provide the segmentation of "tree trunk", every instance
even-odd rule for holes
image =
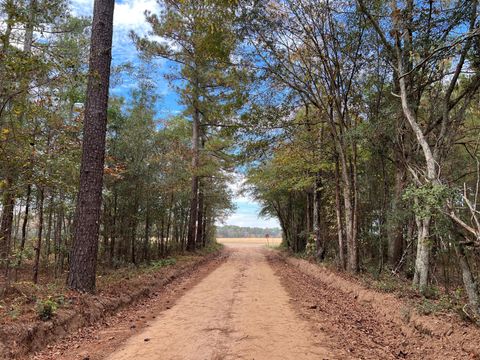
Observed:
[[[7,178],[6,183],[3,194],[2,215],[0,226],[0,261],[5,267],[5,273],[8,279],[9,275],[9,262],[11,243],[12,234],[13,218],[14,207],[15,203],[15,199],[13,191],[13,182],[11,178]]]
[[[43,186],[38,188],[39,194],[38,204],[39,218],[37,241],[35,248],[35,258],[33,270],[33,281],[36,285],[38,282],[38,278],[40,259],[41,248],[43,228],[44,200],[44,190]]]
[[[130,223],[130,227],[131,235],[130,240],[131,238],[131,263],[136,265],[137,264],[136,253],[136,234],[137,222],[136,218],[137,214],[137,205],[135,208],[135,214],[133,219]]]
[[[417,232],[417,251],[415,263],[415,270],[413,282],[413,285],[418,287],[422,293],[425,291],[428,284],[429,274],[430,252],[431,246],[429,236],[430,238],[430,228],[431,216],[423,216],[425,217],[416,216]]]
[[[164,247],[165,231],[165,226],[163,217],[162,216],[161,224],[160,228],[157,224],[157,233],[159,250],[158,253],[160,258],[163,258],[164,256],[164,252],[165,248]]]
[[[345,232],[346,236],[347,256],[347,270],[351,272],[358,272],[358,249],[357,245],[355,228],[354,224],[355,220],[355,211],[352,199],[352,185],[351,180],[346,168],[347,164],[342,161],[342,191],[344,206]]]
[[[198,216],[198,192],[199,180],[197,172],[198,172],[199,160],[199,129],[200,115],[199,110],[195,107],[193,118],[192,147],[193,154],[192,159],[192,169],[193,173],[192,178],[191,192],[190,207],[188,228],[187,243],[187,250],[192,251],[195,249],[196,239],[196,231]]]
[[[323,230],[322,226],[322,182],[321,173],[317,172],[315,180],[315,187],[313,195],[314,199],[313,204],[313,228],[315,236],[316,242],[316,256],[319,261],[323,261],[325,256],[326,249],[325,246]]]
[[[110,231],[110,235],[109,256],[109,262],[110,266],[112,266],[114,262],[115,252],[116,234],[117,232],[116,228],[117,216],[117,201],[118,195],[115,189],[114,192],[113,211],[112,218]]]
[[[80,183],[75,216],[74,242],[71,253],[70,264],[70,269],[67,282],[70,289],[94,293],[96,282],[96,266],[98,247],[98,240],[101,212],[104,163],[110,69],[111,62],[114,0],[95,0],[94,6],[88,82],[84,121],[82,156],[80,175]]]
[[[389,220],[390,224],[388,234],[388,257],[390,265],[395,268],[401,259],[403,252],[403,245],[404,241],[403,234],[403,221],[401,221],[398,213],[402,210],[401,206],[402,196],[406,181],[406,171],[402,164],[395,162],[395,180],[393,197],[391,203],[390,215]]]
[[[148,251],[149,253],[150,224],[150,217],[148,205],[147,204],[145,223],[145,235],[143,247],[143,261],[149,262],[149,256]]]
[[[24,43],[24,51],[30,54],[32,46],[33,42],[33,36],[34,26],[36,11],[36,0],[31,0],[30,2],[29,9],[28,20],[26,25]]]
[[[204,212],[202,230],[202,246],[205,247],[207,243],[207,233],[208,223],[208,214],[207,209],[208,208],[204,207]]]
[[[172,223],[171,219],[173,210],[173,193],[172,195],[171,208],[169,209],[168,214],[166,232],[164,246],[162,252],[162,257],[163,257],[167,254],[168,250],[168,246],[170,237]]]
[[[426,170],[426,184],[434,185],[438,183],[436,168],[436,162],[434,158],[432,150],[418,122],[410,104],[407,90],[407,86],[404,74],[404,57],[409,57],[409,54],[403,54],[400,45],[398,20],[395,20],[396,33],[396,45],[395,47],[397,59],[397,72],[399,79],[399,83],[401,103],[403,112],[422,150],[425,162]],[[417,219],[418,234],[417,253],[417,257],[415,265],[415,274],[413,282],[413,286],[418,286],[422,293],[428,284],[430,249],[430,245],[429,241],[431,216],[428,215],[421,219]],[[429,214],[432,209],[424,209],[425,213]]]
[[[343,217],[343,209],[341,201],[340,178],[339,166],[338,161],[338,157],[336,157],[335,164],[335,193],[336,215],[338,243],[339,259],[341,268],[346,270],[345,245],[345,239]]]
[[[13,227],[14,229],[12,237],[12,242],[13,250],[15,250],[17,245],[16,243],[18,238],[18,236],[20,229],[20,225],[21,219],[20,221],[23,212],[21,206],[20,207],[19,205],[18,210],[14,215],[13,222],[14,223]]]
[[[476,318],[478,322],[480,318],[480,304],[478,290],[477,285],[475,281],[468,262],[463,245],[457,242],[455,249],[459,262],[462,273],[462,277],[464,285],[465,290],[467,294],[470,307]]]
[[[201,182],[200,182],[198,201],[197,227],[196,240],[196,247],[202,247],[204,244],[203,233],[203,229],[204,207],[204,196]]]
[[[55,268],[54,270],[55,278],[57,278],[63,269],[63,263],[64,251],[62,237],[62,230],[64,214],[63,205],[63,199],[64,198],[60,197],[59,202],[59,207],[56,218],[56,222],[54,232],[55,254]]]
[[[51,232],[52,228],[53,210],[54,195],[52,194],[50,197],[48,212],[47,228],[46,239],[46,262],[47,268],[49,265],[49,261],[51,250]]]
[[[20,268],[23,258],[23,253],[25,246],[27,233],[27,229],[29,213],[31,196],[31,184],[28,184],[27,186],[26,201],[24,217],[23,216],[22,231],[21,240],[19,252],[19,257],[18,259],[16,268]],[[17,277],[15,274],[15,278]]]
[[[314,220],[314,199],[315,185],[314,188],[311,192],[309,189],[306,193],[307,197],[306,206],[306,226],[307,232],[309,235],[313,233],[314,229],[314,224],[313,226]]]

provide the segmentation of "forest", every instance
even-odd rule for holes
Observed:
[[[275,217],[280,223],[284,248],[353,274],[368,273],[375,277],[385,274],[409,282],[416,293],[427,298],[438,292],[448,295],[462,294],[463,311],[470,320],[480,321],[479,279],[480,271],[480,6],[478,0],[325,0],[159,0],[160,11],[144,10],[149,29],[147,35],[132,30],[129,39],[136,47],[140,61],[112,66],[113,0],[95,0],[93,18],[75,16],[66,0],[3,0],[0,4],[0,180],[1,211],[0,238],[1,291],[5,294],[14,282],[58,278],[74,291],[95,292],[97,269],[113,269],[152,262],[178,252],[195,251],[215,242],[216,226],[235,209],[230,184],[240,172],[246,179],[243,191],[262,205],[260,216]],[[182,113],[163,117],[157,113],[163,102],[156,90],[157,76],[164,76],[180,100]],[[120,97],[108,90],[127,73],[137,85]],[[165,66],[165,74],[157,75],[152,68]]]

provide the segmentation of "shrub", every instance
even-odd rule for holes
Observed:
[[[46,299],[37,301],[37,305],[36,308],[37,314],[41,320],[46,321],[51,319],[55,313],[58,307],[58,303],[53,299],[49,297]]]

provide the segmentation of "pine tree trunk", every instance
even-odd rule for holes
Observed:
[[[55,253],[55,270],[54,268],[55,278],[58,277],[62,270],[63,258],[64,254],[63,253],[64,251],[62,241],[62,230],[64,213],[63,210],[63,200],[61,197],[59,203],[60,204],[56,218],[54,233]]]
[[[159,228],[157,224],[157,228],[158,246],[158,254],[160,258],[163,258],[164,256],[164,251],[165,231],[165,226],[164,219],[162,216],[161,224]]]
[[[164,242],[164,246],[162,252],[162,257],[164,257],[168,252],[168,247],[170,236],[172,223],[171,219],[173,210],[173,193],[172,195],[172,199],[171,204],[172,204],[170,209],[168,213],[167,225],[166,229],[166,233]]]
[[[82,155],[80,174],[80,183],[75,216],[74,240],[70,260],[70,269],[67,282],[70,288],[79,291],[94,292],[96,283],[96,267],[101,210],[105,147],[110,69],[111,64],[114,0],[95,0],[94,7],[87,93],[84,120]]]
[[[201,182],[200,182],[198,201],[197,228],[196,239],[196,247],[201,247],[204,245],[203,232],[203,228],[204,206],[204,196]]]
[[[23,258],[23,254],[25,246],[27,233],[27,229],[29,213],[31,197],[31,184],[27,184],[26,202],[25,209],[22,226],[22,231],[20,247],[19,252],[19,256],[16,267],[19,268],[21,265]],[[15,277],[16,279],[16,274]]]
[[[33,270],[33,281],[36,285],[38,282],[38,275],[39,271],[40,259],[41,248],[43,228],[44,206],[44,191],[43,187],[38,188],[39,194],[38,205],[39,217],[38,232],[36,245],[35,248],[35,258]]]
[[[145,223],[145,234],[143,248],[143,261],[149,262],[149,256],[148,251],[149,253],[150,229],[150,217],[148,205],[147,204]]]
[[[49,261],[51,250],[51,231],[52,229],[53,211],[54,196],[53,193],[50,197],[48,212],[47,228],[46,239],[45,237],[46,245],[46,262],[47,268],[49,265]]]
[[[133,219],[130,223],[130,228],[131,234],[130,238],[131,242],[131,263],[136,265],[137,264],[136,251],[136,227],[137,229],[136,212],[137,210],[135,210],[135,214]],[[136,208],[137,209],[137,205]]]
[[[18,236],[20,229],[20,223],[21,221],[22,209],[20,205],[18,208],[18,210],[14,216],[14,221],[13,219],[14,224],[13,229],[14,227],[14,231],[12,237],[12,242],[13,250],[15,250],[17,245],[16,243],[18,238]]]
[[[198,109],[195,109],[193,119],[192,146],[193,155],[192,160],[192,168],[193,174],[192,179],[191,192],[190,207],[188,227],[187,244],[187,250],[191,251],[195,250],[196,238],[196,231],[198,216],[198,195],[199,179],[197,174],[199,163],[199,130],[200,114]]]
[[[110,267],[112,267],[114,262],[115,252],[116,235],[117,231],[116,229],[117,217],[117,201],[118,195],[115,189],[114,191],[113,211],[112,218],[110,232],[109,256],[109,261]]]
[[[13,216],[15,201],[13,190],[13,184],[11,178],[7,178],[6,183],[3,194],[2,215],[0,226],[0,261],[5,268],[5,273],[8,279],[9,277],[9,261],[11,244],[13,221]]]
[[[207,217],[208,211],[207,213],[207,209],[205,206],[204,212],[202,230],[202,245],[204,248],[207,244],[208,239],[207,238],[208,220],[208,215]]]

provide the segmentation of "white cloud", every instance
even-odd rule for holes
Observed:
[[[145,22],[145,10],[149,10],[153,13],[158,13],[160,8],[156,0],[128,0],[121,2],[117,2],[115,6],[114,17],[114,28],[120,29],[133,30],[145,34],[151,27]]]
[[[160,8],[156,0],[125,0],[123,1],[116,1],[114,13],[114,31],[127,31],[134,30],[145,34],[149,29],[149,25],[146,23],[144,14],[145,10],[149,10],[153,12],[158,12]],[[94,0],[74,0],[71,2],[73,14],[79,16],[92,16]]]

